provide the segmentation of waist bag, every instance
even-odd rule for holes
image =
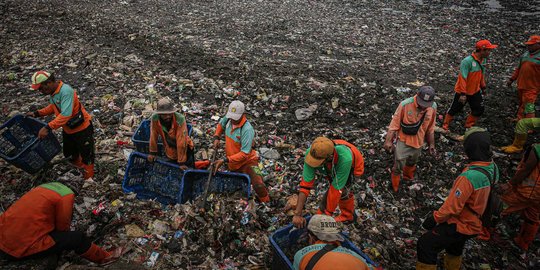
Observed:
[[[427,113],[427,111],[418,122],[410,124],[405,124],[402,119],[400,124],[402,132],[405,134],[410,135],[415,135],[417,134],[419,129],[423,123],[425,117]]]

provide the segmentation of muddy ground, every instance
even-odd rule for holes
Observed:
[[[500,46],[493,52],[487,66],[487,87],[486,111],[479,125],[490,129],[495,147],[511,143],[514,123],[510,121],[517,109],[516,91],[504,86],[524,48],[521,44],[530,34],[538,34],[539,1],[272,1],[253,1],[111,0],[107,1],[59,0],[44,1],[4,0],[0,3],[1,54],[0,83],[2,109],[0,119],[4,121],[15,111],[25,112],[36,106],[43,106],[47,100],[29,89],[31,73],[41,69],[52,71],[60,78],[76,88],[88,111],[92,111],[95,119],[98,150],[96,184],[89,196],[110,201],[123,197],[119,186],[126,163],[123,150],[117,146],[117,141],[129,141],[128,132],[137,126],[150,102],[159,96],[169,96],[183,109],[191,123],[200,131],[195,143],[200,150],[209,147],[211,130],[217,123],[211,116],[221,115],[232,98],[225,93],[224,88],[234,88],[248,107],[250,120],[258,131],[257,145],[275,149],[277,141],[294,145],[295,149],[279,148],[281,156],[278,160],[263,160],[267,183],[278,202],[271,211],[279,220],[277,224],[284,225],[291,219],[281,212],[286,194],[296,193],[302,162],[301,154],[314,138],[321,135],[348,140],[360,148],[366,159],[366,172],[362,182],[355,185],[362,222],[348,227],[354,243],[387,269],[413,269],[416,256],[416,240],[423,232],[419,218],[439,206],[466,160],[460,144],[436,135],[438,157],[423,157],[419,164],[418,177],[413,183],[404,183],[398,195],[388,190],[391,157],[382,150],[385,131],[393,112],[400,101],[414,94],[419,85],[432,85],[437,91],[439,122],[450,104],[460,60],[471,52],[475,41],[486,38]],[[509,243],[518,226],[517,220],[506,220],[500,226],[501,238],[491,242],[471,241],[466,247],[464,265],[466,269],[479,269],[487,264],[493,269],[533,269],[540,266],[537,240],[528,253],[520,253]],[[57,166],[47,175],[35,178],[1,162],[0,201],[4,209],[34,184],[63,175],[73,169]],[[519,156],[495,155],[505,182],[513,173]],[[296,119],[295,110],[317,104],[314,114],[304,122]],[[268,246],[258,257],[264,262],[262,268],[271,266]],[[111,230],[101,241],[111,243],[121,232]],[[463,132],[464,114],[451,127],[458,133]],[[8,264],[5,268],[28,268],[23,264]],[[156,267],[163,269],[175,268],[164,262]],[[264,239],[270,232],[261,231],[260,238]],[[237,268],[247,268],[250,263],[245,262]],[[68,264],[73,255],[62,260]]]

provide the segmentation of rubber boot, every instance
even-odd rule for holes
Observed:
[[[513,144],[507,146],[501,147],[501,150],[504,152],[509,154],[514,153],[518,153],[522,151],[523,151],[523,146],[525,145],[527,138],[527,134],[517,134],[516,132],[514,139]]]
[[[466,120],[465,127],[465,128],[469,128],[475,125],[477,120],[478,120],[478,117],[474,116],[469,114]]]
[[[437,265],[433,265],[421,263],[422,262],[417,262],[416,265],[416,270],[435,270],[437,269]]]
[[[395,192],[397,192],[398,191],[401,178],[401,175],[394,174],[392,171],[391,176],[392,187],[394,191]]]
[[[84,179],[87,180],[93,177],[94,175],[94,164],[83,164],[84,173],[83,176]]]
[[[462,260],[462,256],[455,256],[448,254],[446,254],[444,258],[444,269],[447,270],[459,270],[461,267]]]
[[[452,121],[454,117],[448,114],[446,114],[444,118],[443,124],[442,127],[445,131],[449,131],[449,126]]]
[[[347,223],[355,221],[354,216],[354,206],[355,200],[354,196],[349,196],[349,198],[344,200],[340,200],[339,203],[339,207],[341,212],[340,215],[335,218],[336,222],[342,222]]]
[[[416,165],[412,165],[414,166],[405,166],[403,169],[403,179],[408,180],[412,180],[414,179],[414,175],[416,170]]]
[[[205,169],[209,167],[211,162],[209,161],[211,160],[202,160],[200,161],[195,161],[194,165],[196,169]]]
[[[79,154],[76,158],[71,161],[71,163],[75,166],[79,168],[83,168],[84,164],[82,161],[82,158]]]
[[[82,257],[90,261],[101,264],[105,262],[111,257],[111,253],[108,252],[93,243],[90,247],[85,253],[81,254],[81,258]]]
[[[527,251],[529,247],[529,246],[533,241],[537,233],[539,228],[539,224],[531,224],[527,222],[523,222],[522,226],[521,227],[520,232],[517,237],[514,238],[514,240],[515,244],[523,250]]]

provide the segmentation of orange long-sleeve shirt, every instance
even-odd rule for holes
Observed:
[[[154,114],[151,119],[151,127],[149,147],[149,151],[154,154],[158,152],[158,137],[161,136],[164,146],[166,156],[170,159],[175,160],[179,163],[183,163],[187,161],[188,158],[187,153],[188,148],[193,150],[194,144],[188,134],[187,126],[185,118],[181,113],[174,113],[173,116],[171,128],[167,130],[167,129],[163,127],[159,119],[159,114]]]
[[[426,134],[427,135],[434,132],[437,104],[434,102],[431,108],[427,108],[425,112],[420,111],[416,102],[416,96],[404,100],[400,103],[393,116],[389,127],[389,131],[398,131],[398,139],[405,143],[407,145],[414,148],[420,148],[424,143]],[[401,124],[402,120],[406,124],[414,124],[421,120],[424,114],[426,115],[423,122],[416,135],[406,135],[401,129]]]
[[[468,235],[474,235],[479,234],[482,230],[482,226],[480,218],[486,208],[489,195],[491,189],[489,179],[483,173],[470,169],[476,167],[481,167],[493,175],[496,169],[494,162],[473,162],[468,164],[461,174],[457,178],[454,182],[448,197],[438,211],[433,212],[436,223],[442,223],[446,222],[450,224],[456,224],[458,232]]]
[[[27,256],[46,250],[55,244],[54,240],[48,234],[53,231],[68,231],[70,228],[73,207],[74,197],[73,191],[67,187],[57,182],[51,183],[43,184],[33,189],[24,195],[3,213],[0,217],[0,249],[13,257],[20,258]]]
[[[484,64],[485,66],[486,61],[485,59],[481,62],[474,52],[473,54],[463,59],[460,65],[460,69],[457,81],[454,88],[455,92],[461,94],[469,95],[473,95],[482,89],[486,87],[485,79],[484,75],[485,71]]]
[[[71,134],[78,132],[85,129],[90,125],[91,117],[80,102],[77,95],[76,91],[68,85],[60,81],[60,82],[56,90],[51,95],[48,106],[39,110],[38,109],[39,116],[55,115],[55,118],[47,124],[52,130],[62,127],[64,132]],[[70,128],[65,124],[80,111],[81,110],[84,117],[84,122],[80,125],[73,129]]]
[[[526,52],[521,56],[519,65],[514,72],[510,80],[517,80],[517,88],[521,90],[540,90],[540,50],[533,54]]]

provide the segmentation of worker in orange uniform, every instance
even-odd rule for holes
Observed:
[[[394,163],[391,173],[391,182],[393,190],[397,193],[403,172],[403,179],[413,180],[416,169],[416,165],[420,156],[422,147],[427,140],[429,154],[436,155],[435,146],[434,131],[437,105],[434,101],[435,97],[435,90],[430,86],[421,86],[416,95],[401,102],[395,112],[390,123],[384,145],[385,149],[390,152],[394,152]],[[397,141],[394,148],[394,141]]]
[[[214,136],[214,149],[218,148],[220,144],[220,137],[225,133],[225,146],[226,158],[217,160],[214,165],[214,174],[226,162],[230,171],[245,173],[249,175],[253,189],[261,202],[265,203],[270,201],[267,188],[264,183],[261,171],[258,166],[259,158],[256,152],[253,148],[255,135],[255,130],[245,116],[245,106],[241,101],[235,100],[229,105],[227,114],[218,123]]]
[[[540,35],[532,35],[525,43],[528,51],[522,55],[518,66],[511,77],[507,82],[507,86],[511,87],[512,83],[517,80],[517,86],[519,102],[518,114],[517,115],[517,120],[521,120],[523,117],[527,118],[531,118],[535,117],[535,104],[538,93],[540,90]]]
[[[523,221],[519,234],[513,239],[517,246],[524,250],[528,250],[530,245],[533,241],[538,231],[540,223],[540,144],[533,144],[525,153],[519,165],[516,173],[509,183],[502,186],[503,194],[501,197],[502,201],[508,206],[502,213],[502,217],[513,213],[520,213]]]
[[[158,100],[157,109],[151,118],[150,136],[149,149],[150,153],[148,156],[148,161],[154,161],[158,153],[158,138],[161,137],[167,158],[179,164],[181,169],[185,170],[189,167],[193,168],[195,166],[194,161],[194,145],[188,134],[186,119],[184,115],[177,112],[177,110],[168,98],[162,98]]]
[[[464,149],[470,162],[454,182],[451,191],[440,209],[429,214],[422,225],[428,231],[419,238],[417,244],[417,259],[416,270],[436,270],[438,253],[444,249],[446,253],[444,260],[444,270],[459,270],[461,266],[463,249],[467,240],[473,238],[482,232],[482,224],[480,218],[486,208],[491,188],[491,182],[497,182],[499,173],[497,166],[492,160],[491,142],[489,133],[481,128],[473,127],[465,132]]]
[[[70,227],[75,194],[72,189],[58,182],[50,182],[39,186],[29,191],[6,210],[0,217],[0,250],[3,256],[13,260],[25,258],[32,258],[59,254],[63,251],[73,251],[88,260],[97,263],[106,263],[119,257],[123,249],[117,248],[112,252],[108,252],[93,243],[80,231],[70,231]]]
[[[298,270],[323,270],[327,269],[340,270],[364,270],[375,269],[369,264],[358,254],[351,250],[340,245],[344,240],[339,230],[339,225],[332,217],[325,215],[314,215],[311,218],[307,227],[310,246],[305,247],[297,252],[294,257],[293,269]]]
[[[63,153],[65,157],[69,157],[72,164],[84,170],[84,179],[91,179],[94,175],[94,161],[95,155],[94,136],[94,131],[90,116],[80,101],[76,92],[71,86],[55,79],[54,75],[44,71],[38,71],[32,77],[32,89],[37,90],[44,95],[49,96],[49,106],[36,111],[26,113],[27,116],[38,117],[42,117],[54,114],[55,118],[39,131],[38,136],[41,139],[46,137],[51,131],[62,127],[63,147]]]
[[[485,94],[486,85],[485,78],[485,65],[492,50],[499,46],[494,44],[487,40],[481,40],[476,43],[476,49],[473,53],[462,60],[460,65],[460,69],[457,81],[454,88],[455,92],[452,104],[445,116],[442,128],[444,131],[449,132],[449,126],[456,114],[461,112],[466,103],[470,104],[471,112],[466,119],[465,128],[469,128],[473,126],[484,111],[483,94]]]
[[[335,219],[338,222],[350,223],[355,221],[355,198],[351,188],[353,184],[364,172],[364,160],[362,154],[355,146],[348,142],[343,140],[331,140],[325,137],[317,137],[306,151],[303,173],[295,211],[292,222],[297,228],[304,228],[306,221],[303,215],[303,211],[305,203],[310,192],[315,186],[315,177],[317,172],[326,177],[329,182],[329,187],[319,206],[318,213],[332,216],[339,205],[340,213]]]

